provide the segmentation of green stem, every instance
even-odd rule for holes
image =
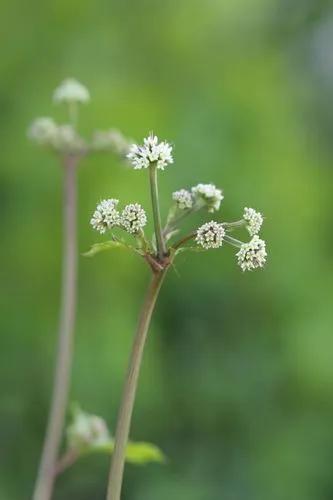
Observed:
[[[76,174],[77,158],[67,157],[64,163],[64,190],[63,207],[64,229],[63,258],[61,304],[60,323],[58,337],[58,350],[57,354],[50,411],[43,449],[33,496],[33,500],[49,500],[52,495],[54,484],[56,463],[61,441],[64,425],[70,382],[70,375],[72,360],[72,350],[76,305],[77,257],[76,218]]]
[[[157,169],[156,164],[152,164],[149,166],[150,182],[151,196],[152,202],[154,223],[156,240],[157,244],[157,251],[159,259],[162,260],[167,253],[166,247],[163,234],[161,220],[159,204],[158,186],[157,177]]]
[[[244,243],[234,238],[227,234],[225,234],[223,238],[225,241],[234,246],[238,248],[240,248],[242,245]]]
[[[164,278],[166,273],[166,268],[163,271],[154,273],[142,309],[133,345],[130,359],[119,412],[117,421],[114,452],[113,452],[107,492],[107,500],[120,500],[124,469],[126,448],[128,442],[130,427],[137,387],[141,363],[145,344],[153,310]]]

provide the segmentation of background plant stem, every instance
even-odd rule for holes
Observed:
[[[167,253],[163,234],[161,220],[159,205],[158,187],[157,178],[157,168],[155,164],[151,164],[149,167],[150,183],[152,204],[154,221],[156,241],[157,243],[157,250],[159,259],[163,261],[163,258]]]
[[[115,438],[115,446],[112,458],[111,466],[108,485],[107,500],[120,500],[125,460],[126,447],[128,440],[133,409],[137,387],[140,368],[145,344],[152,314],[164,277],[167,271],[163,271],[154,273],[143,305],[134,341],[130,359],[119,412],[117,422]]]
[[[70,382],[70,377],[72,357],[72,350],[76,305],[77,257],[76,216],[76,200],[77,196],[76,175],[77,157],[69,156],[64,159],[64,182],[63,205],[63,225],[64,229],[63,246],[62,283],[60,321],[58,339],[58,349],[55,368],[51,405],[48,422],[41,459],[33,496],[33,500],[49,500],[52,496],[57,458],[61,442],[67,405]]]

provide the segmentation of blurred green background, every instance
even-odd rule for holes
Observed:
[[[268,242],[269,262],[264,272],[240,273],[232,249],[182,256],[166,280],[152,325],[142,373],[132,429],[132,439],[156,442],[169,458],[167,465],[127,466],[123,500],[333,500],[332,226],[333,44],[333,3],[322,0],[195,0],[41,1],[7,1],[1,7],[0,146],[1,263],[0,426],[1,455],[0,500],[30,499],[48,412],[58,318],[61,246],[61,170],[54,158],[26,141],[26,128],[35,116],[51,116],[64,121],[64,110],[51,104],[52,91],[66,76],[76,77],[90,89],[93,101],[82,109],[79,126],[84,135],[97,128],[119,127],[125,134],[140,141],[151,130],[174,143],[175,164],[160,176],[163,210],[166,214],[173,189],[210,181],[225,189],[221,217],[236,220],[247,205],[265,213],[264,237]],[[132,335],[149,274],[138,258],[116,250],[90,259],[80,258],[79,302],[72,395],[88,411],[103,415],[113,429]],[[119,197],[123,202],[138,201],[149,209],[147,175],[125,168],[116,158],[107,155],[85,161],[79,172],[79,247],[82,252],[103,239],[91,230],[88,222],[97,201],[104,197]],[[109,459],[91,456],[79,462],[58,481],[55,500],[88,500],[104,498]]]

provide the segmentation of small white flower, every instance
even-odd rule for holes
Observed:
[[[55,149],[62,152],[78,152],[84,150],[85,144],[83,140],[78,134],[72,125],[68,124],[64,124],[57,127],[56,133],[54,135],[52,140],[52,144]]]
[[[148,168],[151,163],[156,163],[158,169],[164,170],[166,165],[173,163],[172,148],[168,143],[163,141],[159,143],[157,136],[151,135],[144,139],[144,145],[139,146],[135,144],[131,145],[130,151],[127,155],[127,157],[131,162],[134,168],[137,169]]]
[[[206,249],[214,248],[218,248],[222,246],[223,240],[225,234],[225,230],[222,224],[214,221],[209,222],[204,224],[197,230],[196,241],[201,246]]]
[[[96,131],[93,136],[92,144],[93,148],[97,151],[111,151],[117,154],[124,156],[128,153],[130,145],[128,140],[119,130],[115,129],[112,129],[104,131]]]
[[[52,145],[58,129],[57,125],[53,119],[48,117],[41,117],[34,120],[30,126],[27,133],[28,137],[33,141],[40,145]]]
[[[261,213],[256,211],[252,208],[249,208],[245,207],[244,211],[243,218],[247,223],[246,227],[250,235],[253,236],[259,233],[260,230],[263,223],[263,217]]]
[[[90,95],[88,89],[83,85],[75,79],[70,78],[65,80],[56,88],[54,92],[53,97],[54,102],[59,103],[65,102],[67,103],[74,102],[85,103],[90,100]]]
[[[204,184],[200,183],[192,188],[192,193],[195,198],[199,201],[204,202],[207,206],[209,212],[213,212],[219,209],[222,201],[224,197],[221,190],[217,188],[214,184]]]
[[[111,438],[110,434],[105,421],[101,417],[87,413],[78,408],[74,415],[73,422],[67,427],[67,433],[68,449],[83,449],[91,446],[92,447],[101,446],[110,442]]]
[[[120,200],[114,199],[108,199],[102,201],[98,204],[94,213],[90,221],[90,223],[94,229],[98,231],[101,234],[105,234],[106,230],[110,229],[115,226],[120,224],[120,215],[116,208]]]
[[[134,234],[138,233],[146,224],[147,220],[145,211],[140,204],[136,203],[134,204],[130,204],[125,207],[121,215],[121,223],[127,232]]]
[[[188,190],[184,189],[181,189],[181,190],[174,192],[172,195],[173,200],[177,203],[178,208],[182,210],[192,208],[193,204],[193,199],[191,194]]]
[[[238,264],[243,271],[255,269],[259,267],[263,267],[266,262],[267,253],[265,241],[260,239],[258,235],[254,235],[250,242],[246,243],[243,243],[240,249],[236,255],[238,260]]]

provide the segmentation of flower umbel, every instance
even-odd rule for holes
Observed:
[[[243,217],[247,224],[246,227],[250,235],[253,236],[259,233],[260,230],[263,222],[263,217],[261,213],[256,211],[252,208],[249,208],[245,207]]]
[[[159,143],[158,141],[158,137],[151,134],[151,135],[144,139],[144,144],[140,146],[135,144],[131,145],[130,151],[127,155],[127,157],[131,162],[135,170],[138,169],[148,168],[151,163],[156,163],[157,168],[163,170],[169,164],[173,163],[172,148],[168,143],[163,141]]]
[[[120,225],[120,214],[116,208],[120,200],[114,199],[108,199],[102,201],[98,204],[94,213],[90,221],[90,223],[94,229],[98,231],[100,234],[104,234],[108,230],[115,226]]]
[[[200,202],[204,202],[207,206],[209,212],[213,212],[219,209],[222,201],[224,197],[221,190],[217,188],[214,184],[204,184],[200,183],[192,188],[192,193],[195,199]]]
[[[136,203],[134,204],[130,204],[126,206],[122,212],[121,217],[121,223],[125,230],[132,234],[136,234],[140,232],[146,224],[147,220],[146,214],[144,209],[142,208],[140,204]]]
[[[255,269],[259,267],[263,267],[266,262],[267,253],[265,241],[259,238],[258,235],[254,235],[250,242],[246,243],[243,243],[238,253],[236,254],[239,266],[241,267],[242,271],[251,270]]]
[[[173,193],[172,196],[173,199],[176,203],[178,208],[182,210],[188,209],[192,208],[193,204],[193,199],[191,194],[189,191],[185,189],[181,189]]]
[[[205,249],[216,248],[221,247],[223,242],[223,238],[225,234],[225,230],[222,224],[214,221],[209,222],[204,224],[197,230],[196,238],[196,242]]]
[[[85,103],[90,100],[90,95],[88,89],[82,84],[75,79],[69,78],[63,81],[55,90],[53,96],[53,101],[57,103],[68,102],[66,103],[74,102]]]
[[[57,134],[58,129],[57,125],[53,119],[48,117],[41,117],[34,120],[30,126],[27,133],[28,137],[33,141],[42,146],[48,146],[52,145]]]

